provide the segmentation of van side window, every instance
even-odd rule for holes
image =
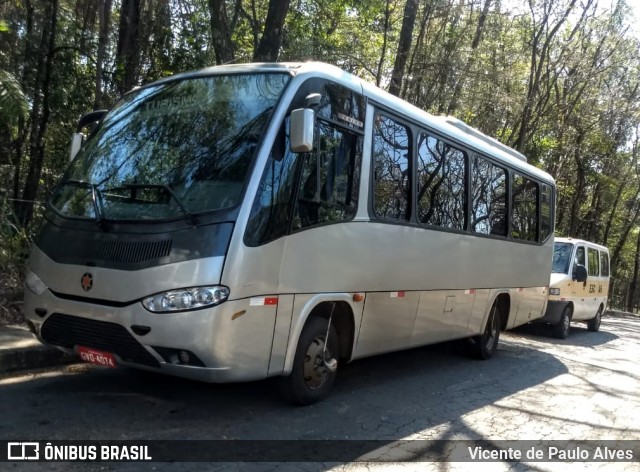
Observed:
[[[588,248],[588,276],[599,276],[600,271],[599,268],[599,257],[597,249]]]
[[[601,272],[601,276],[606,277],[610,276],[609,271],[609,258],[607,253],[602,251],[601,253],[600,251]]]
[[[545,184],[541,184],[541,191],[540,210],[541,212],[540,219],[541,241],[545,241],[553,232],[552,204],[553,200],[553,195],[551,187]]]
[[[575,269],[577,265],[582,265],[586,267],[586,258],[585,249],[583,246],[579,246],[576,250],[576,255],[574,261],[574,265],[572,271],[575,272]]]

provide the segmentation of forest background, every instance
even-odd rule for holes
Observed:
[[[70,138],[81,115],[94,109],[108,108],[130,88],[179,72],[229,62],[319,60],[339,66],[432,113],[453,115],[525,154],[530,163],[550,173],[558,183],[556,234],[588,239],[610,247],[612,275],[610,306],[631,311],[639,307],[640,293],[640,40],[628,0],[289,0],[0,0],[0,319],[19,319],[23,265],[44,205],[67,164]]]

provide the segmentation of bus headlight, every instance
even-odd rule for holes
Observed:
[[[188,288],[163,292],[153,295],[142,300],[143,306],[148,310],[155,313],[161,313],[183,311],[196,309],[213,306],[217,305],[227,300],[229,293],[229,289],[224,286],[209,286],[205,287],[200,287]]]
[[[34,272],[29,269],[27,269],[25,276],[25,286],[36,295],[40,295],[46,291],[48,287],[46,285]]]
[[[560,294],[560,288],[549,288],[549,295],[559,296]]]

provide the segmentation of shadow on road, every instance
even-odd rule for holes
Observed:
[[[541,341],[545,338],[551,343],[570,346],[593,347],[605,344],[614,340],[619,339],[617,335],[606,331],[605,325],[597,332],[590,332],[584,323],[575,322],[571,324],[570,333],[566,339],[559,339],[554,337],[552,333],[552,327],[548,325],[540,323],[533,323],[521,326],[511,331],[523,337],[527,337]]]

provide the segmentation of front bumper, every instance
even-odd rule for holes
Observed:
[[[138,302],[122,307],[117,307],[60,298],[48,290],[38,296],[26,289],[25,294],[25,316],[33,324],[36,336],[41,342],[57,347],[66,352],[74,352],[78,345],[112,353],[118,364],[208,382],[227,382],[257,380],[268,376],[277,306],[251,306],[249,299],[227,301],[215,307],[179,313],[150,313]],[[177,355],[167,355],[167,352],[189,351],[197,361],[195,365],[184,364]]]

